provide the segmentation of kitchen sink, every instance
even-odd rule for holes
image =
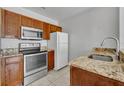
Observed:
[[[87,57],[95,60],[99,60],[108,62],[112,62],[113,60],[114,59],[110,56],[102,55],[95,54],[93,54]]]

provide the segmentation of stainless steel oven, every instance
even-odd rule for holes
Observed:
[[[27,85],[36,80],[47,74],[47,55],[48,55],[47,51],[40,51],[40,44],[38,43],[32,43],[24,44],[26,43],[21,43],[20,46],[20,51],[23,52],[24,56],[24,85]]]
[[[24,55],[24,76],[28,76],[35,73],[45,69],[47,68],[47,52],[42,52],[44,53],[38,53],[32,54]]]

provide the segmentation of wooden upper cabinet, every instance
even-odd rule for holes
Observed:
[[[44,31],[43,38],[49,40],[50,38],[50,32],[61,32],[62,30],[62,28],[58,26],[47,23],[45,23],[36,19],[35,19],[25,16],[18,14],[2,9],[0,9],[0,37],[4,37],[15,38],[20,38],[21,35],[20,31],[21,33],[21,26],[33,27],[34,28],[43,29]]]
[[[15,38],[19,38],[20,36],[20,24],[21,16],[18,14],[5,10],[3,10],[2,15],[3,13],[2,17],[3,15],[3,23],[2,21],[3,30],[2,28],[4,35],[4,37],[8,37],[12,38],[10,37]]]
[[[52,25],[50,25],[50,32],[56,32],[56,26]]]
[[[0,9],[0,37],[2,37],[2,9]]]
[[[34,19],[33,22],[33,27],[36,28],[43,29],[43,22],[39,21]]]
[[[48,40],[50,39],[50,25],[47,23],[43,23],[43,39]]]
[[[23,56],[15,56],[17,57],[13,57],[5,58],[5,86],[9,86],[22,85],[24,76],[23,73],[24,73],[23,70],[24,69],[23,66]]]
[[[62,27],[57,27],[56,30],[58,32],[62,32]]]
[[[62,28],[58,26],[52,25],[50,25],[50,30],[51,34],[53,32],[62,32]]]
[[[25,16],[21,16],[21,25],[23,26],[32,27],[33,25],[33,19]]]
[[[41,29],[43,29],[43,22],[35,19],[24,16],[21,16],[21,25],[24,26],[36,28]]]

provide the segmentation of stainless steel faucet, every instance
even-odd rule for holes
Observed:
[[[101,46],[103,46],[104,41],[108,39],[112,39],[116,41],[116,53],[117,59],[119,55],[120,45],[119,40],[117,38],[113,37],[107,37],[102,41]]]

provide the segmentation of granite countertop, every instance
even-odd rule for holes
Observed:
[[[79,57],[75,59],[70,62],[70,65],[73,66],[89,71],[103,76],[114,79],[119,81],[124,82],[124,63],[121,62],[115,59],[111,62],[107,62],[98,60],[91,59],[87,57],[89,56],[83,56]],[[92,54],[108,55],[113,57],[114,59],[115,54],[114,52],[108,51],[98,51],[94,50],[96,51],[92,51]]]
[[[47,52],[52,51],[55,49],[47,48],[46,47],[44,48],[39,49],[42,51],[49,51]]]
[[[48,49],[48,53],[50,51],[54,51],[54,49]]]
[[[23,55],[22,53],[19,53],[17,54],[5,55],[2,56],[3,58],[12,57]]]
[[[119,50],[123,53],[124,53],[124,49]]]

